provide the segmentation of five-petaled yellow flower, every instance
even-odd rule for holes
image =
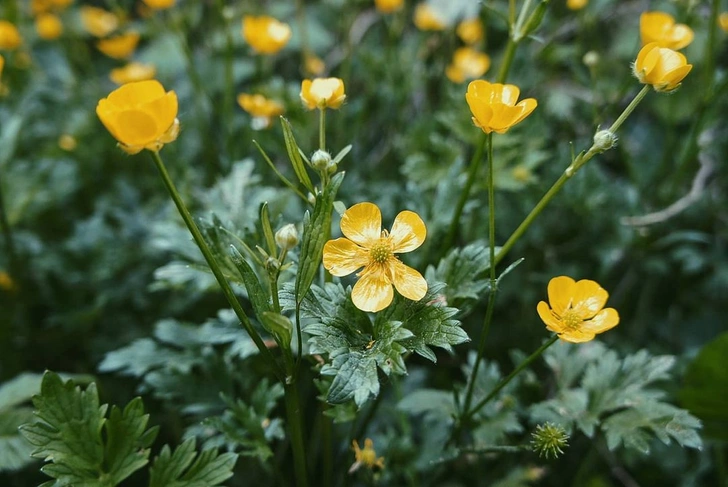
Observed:
[[[447,25],[436,10],[432,8],[429,4],[423,2],[417,5],[414,12],[413,22],[418,29],[424,31],[440,31],[445,29]]]
[[[375,448],[374,450],[373,442],[370,438],[366,438],[363,449],[360,448],[358,443],[355,439],[351,442],[355,453],[355,461],[349,470],[349,474],[353,473],[363,466],[370,469],[374,469],[376,466],[379,470],[384,468],[384,457],[377,458]]]
[[[375,0],[375,6],[377,10],[385,14],[394,12],[402,8],[403,4],[404,4],[404,0]]]
[[[20,46],[22,39],[16,26],[10,22],[5,20],[0,20],[0,49],[13,50]]]
[[[465,44],[472,45],[478,43],[484,38],[484,31],[483,24],[478,16],[474,18],[466,19],[458,24],[456,28],[456,34]]]
[[[129,32],[120,35],[101,40],[97,42],[97,48],[106,55],[115,59],[125,59],[131,56],[136,48],[140,38],[140,34],[137,32]]]
[[[121,85],[129,83],[154,79],[156,72],[156,67],[151,64],[145,64],[137,62],[131,62],[122,67],[113,69],[112,69],[109,76],[114,83]]]
[[[633,73],[641,83],[652,85],[656,92],[670,92],[676,90],[680,85],[680,83],[691,70],[693,65],[687,63],[686,57],[680,53],[668,48],[660,47],[658,43],[650,43],[641,49],[633,66]]]
[[[462,47],[455,51],[452,62],[446,69],[445,74],[453,83],[462,83],[468,79],[480,78],[489,68],[491,63],[489,56],[469,47]]]
[[[262,54],[274,54],[281,50],[289,41],[292,33],[289,25],[274,18],[269,16],[245,16],[243,20],[243,36],[246,42],[256,51]]]
[[[616,310],[612,308],[603,309],[609,294],[595,281],[585,279],[575,282],[572,278],[565,276],[552,278],[548,285],[548,292],[549,304],[543,301],[539,302],[537,309],[539,315],[549,330],[558,334],[560,339],[573,343],[578,343],[590,341],[598,334],[615,327],[619,322],[619,316]]]
[[[111,33],[119,27],[119,19],[116,15],[101,8],[84,5],[80,9],[81,20],[84,27],[89,33],[96,37],[105,37]]]
[[[359,278],[351,293],[351,298],[355,306],[363,311],[376,312],[388,307],[393,299],[392,284],[402,296],[417,301],[423,298],[427,291],[427,283],[420,273],[401,262],[395,254],[410,252],[421,246],[426,237],[426,227],[421,218],[413,211],[403,211],[398,214],[389,233],[381,228],[381,212],[377,206],[367,201],[352,206],[344,212],[340,224],[341,230],[345,237],[328,241],[323,248],[323,265],[332,275],[340,277],[348,275],[362,268],[358,274]]]
[[[517,103],[520,91],[517,86],[508,84],[490,83],[484,80],[477,80],[470,83],[466,94],[466,100],[472,113],[474,124],[479,127],[486,133],[503,133],[530,115],[537,106],[537,101],[532,98],[525,99]]]
[[[338,109],[342,104],[346,98],[343,80],[339,78],[316,78],[312,80],[303,80],[300,95],[302,101],[308,109],[313,109],[317,108],[322,109],[327,108]]]
[[[38,16],[35,21],[35,27],[39,37],[45,40],[54,40],[61,36],[63,29],[63,24],[58,16],[50,13],[45,13]]]
[[[155,151],[160,150],[164,144],[174,141],[179,133],[179,123],[177,119],[178,105],[177,97],[174,91],[165,92],[163,87],[156,79],[125,84],[114,91],[106,98],[99,101],[96,112],[102,123],[119,142],[121,148],[130,154],[135,154],[144,149]]]
[[[281,115],[284,111],[284,107],[278,102],[267,98],[260,94],[252,94],[242,93],[237,96],[237,101],[241,108],[253,117],[253,124],[254,128],[266,128],[270,126],[272,118]]]
[[[643,12],[640,17],[640,33],[642,46],[655,42],[661,47],[673,49],[681,49],[687,46],[693,41],[694,35],[693,30],[685,24],[676,24],[673,16],[663,12]]]

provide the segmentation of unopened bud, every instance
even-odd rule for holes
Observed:
[[[537,426],[536,429],[532,434],[532,440],[531,442],[532,450],[542,456],[556,458],[563,453],[563,448],[567,447],[569,436],[562,426],[548,422]]]
[[[583,56],[582,61],[587,67],[592,68],[596,67],[600,61],[600,57],[598,53],[592,50],[593,51],[589,51]]]
[[[602,130],[597,132],[594,136],[593,141],[594,148],[600,152],[603,152],[612,148],[616,145],[617,139],[616,135],[612,132],[608,130]]]
[[[337,163],[333,162],[335,161],[331,161],[327,164],[326,169],[327,173],[329,174],[333,174],[337,171],[338,167]]]
[[[280,268],[280,263],[276,258],[270,257],[266,259],[265,266],[267,271],[270,272],[274,272],[279,270]]]
[[[275,241],[278,247],[283,250],[289,250],[295,247],[299,243],[299,238],[297,230],[294,224],[286,224],[276,232],[275,237]]]
[[[311,164],[316,170],[323,171],[327,171],[329,165],[332,161],[331,155],[326,151],[322,150],[318,150],[311,156]]]

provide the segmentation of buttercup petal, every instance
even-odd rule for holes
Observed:
[[[156,140],[159,133],[159,128],[155,119],[152,115],[144,111],[131,109],[122,111],[116,114],[115,125],[120,135],[119,140],[125,144],[131,146],[139,145],[144,146]]]
[[[391,263],[390,271],[392,274],[391,279],[398,292],[403,296],[414,301],[420,301],[425,295],[428,288],[427,282],[419,272],[406,265],[397,259],[394,259]]]
[[[499,100],[495,100],[511,106],[515,105],[517,101],[520,94],[520,89],[516,85],[508,84],[504,84],[502,90]]]
[[[424,223],[417,213],[406,210],[399,213],[395,219],[390,234],[392,240],[393,250],[396,253],[403,253],[410,252],[418,248],[425,240],[427,232],[426,227]]]
[[[348,239],[344,238],[339,238],[334,240],[329,240],[325,245],[323,251],[323,266],[333,275],[339,277],[348,275],[367,265],[368,261],[368,255],[365,249],[360,247]]]
[[[144,107],[145,112],[154,117],[160,130],[165,131],[173,124],[178,112],[178,102],[176,92],[170,91],[159,98],[150,102]]]
[[[351,294],[352,301],[356,307],[364,311],[375,312],[382,310],[391,304],[394,293],[392,285],[387,278],[384,272],[380,269],[375,269],[362,275],[353,288]]]
[[[563,332],[563,327],[561,322],[554,314],[554,313],[546,302],[542,301],[537,304],[537,311],[540,317],[550,331],[557,333]]]
[[[584,322],[584,324],[581,329],[585,332],[596,334],[606,331],[616,326],[619,322],[619,316],[616,310],[612,308],[608,308],[601,311],[592,319]]]
[[[604,306],[608,297],[608,293],[595,281],[584,279],[575,283],[572,292],[573,299],[572,303],[572,307],[577,314],[583,319],[588,319],[594,317]]]
[[[142,104],[150,102],[165,95],[165,91],[162,85],[156,80],[147,80],[138,82],[130,83],[123,85],[108,95],[107,100],[116,107],[120,109],[127,108],[132,108]]]
[[[347,238],[363,247],[368,248],[377,240],[381,237],[381,213],[378,207],[372,203],[367,202],[363,202],[354,205],[347,209],[341,219],[340,226],[342,232]]]
[[[562,316],[571,304],[575,285],[575,281],[571,278],[567,276],[561,276],[550,279],[547,290],[550,306],[557,315]]]
[[[581,330],[573,330],[559,335],[559,339],[572,343],[582,343],[590,341],[594,339],[595,334]]]

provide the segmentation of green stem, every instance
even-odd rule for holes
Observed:
[[[560,177],[552,186],[508,239],[505,244],[501,247],[494,261],[496,265],[501,262],[505,256],[526,231],[541,212],[561,189],[566,182],[582,167],[597,154],[604,151],[593,144],[589,150],[578,155]],[[650,90],[650,85],[645,85],[639,93],[634,98],[608,130],[614,135],[627,118]]]
[[[261,353],[271,365],[277,377],[283,382],[284,375],[271,352],[265,345],[262,339],[248,318],[229,284],[223,274],[211,251],[207,245],[200,231],[186,207],[168,173],[159,153],[149,151],[158,169],[166,187],[184,221],[217,281],[229,303],[243,326]]]
[[[480,364],[484,354],[486,341],[492,321],[494,312],[496,292],[496,284],[495,265],[490,265],[489,271],[490,277],[490,285],[488,305],[483,327],[479,341],[476,360],[469,379],[465,402],[463,412],[464,416],[468,415],[472,400],[472,397]],[[489,240],[490,262],[495,262],[495,210],[493,156],[492,133],[486,136],[488,171],[488,189],[489,211]]]
[[[319,117],[319,148],[322,152],[326,150],[326,145],[325,122],[325,118],[326,108],[320,108],[319,111],[320,116]]]
[[[496,396],[507,384],[527,367],[547,349],[557,341],[559,335],[554,335],[527,358],[513,371],[498,384],[486,397],[473,407],[473,408],[468,414],[464,415],[464,421],[469,419]]]
[[[509,38],[505,51],[503,59],[501,63],[500,67],[496,81],[498,83],[504,83],[506,79],[514,58],[515,52],[517,46],[517,42],[512,39],[514,38],[510,37]]]
[[[224,155],[230,162],[232,159],[231,149],[232,131],[233,126],[232,122],[234,103],[234,77],[233,72],[234,42],[230,28],[230,23],[228,17],[225,13],[225,2],[222,0],[218,0],[218,7],[222,18],[226,36],[225,61],[225,90],[223,96],[223,129]]]
[[[333,483],[333,475],[334,471],[333,464],[333,448],[334,444],[332,438],[332,419],[324,414],[325,409],[321,407],[321,431],[322,465],[323,470],[322,487],[332,487]]]
[[[462,192],[460,193],[460,197],[443,246],[441,247],[446,250],[450,248],[454,242],[459,226],[459,222],[465,205],[469,197],[471,189],[474,183],[479,168],[486,143],[488,139],[487,134],[483,134],[481,141],[477,146],[474,155],[470,162],[469,167],[470,168],[466,182]]]
[[[303,414],[300,404],[299,395],[295,383],[285,384],[285,400],[288,426],[293,454],[294,463],[295,483],[296,487],[307,487],[308,483],[306,468],[306,459],[304,447],[302,418]]]
[[[522,6],[517,20],[515,26],[511,26],[511,37],[515,38],[517,43],[523,36],[522,32],[527,18],[528,13],[530,9],[532,0],[526,0]]]

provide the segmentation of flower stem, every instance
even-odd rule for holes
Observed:
[[[325,123],[325,118],[326,108],[319,108],[319,148],[322,152],[326,150],[326,144]]]
[[[211,251],[181,198],[167,171],[165,166],[158,152],[149,151],[158,169],[166,187],[184,221],[217,281],[229,303],[243,326],[261,353],[271,365],[277,377],[283,381],[284,375],[272,353],[266,346],[258,333],[253,327],[229,284],[223,274]]]
[[[541,199],[500,249],[494,260],[496,265],[501,262],[505,256],[526,231],[541,212],[561,189],[566,182],[582,167],[597,154],[601,152],[594,144],[587,151],[579,154],[572,162],[565,171]],[[650,90],[650,85],[645,85],[639,93],[634,98],[608,130],[610,132],[614,134],[624,122]]]
[[[490,265],[489,271],[490,275],[490,285],[488,305],[483,327],[479,341],[476,361],[473,367],[469,380],[463,412],[464,416],[468,414],[472,400],[474,386],[481,361],[484,354],[486,341],[492,321],[494,311],[496,292],[496,286],[495,265]],[[492,133],[486,136],[488,171],[488,189],[489,211],[489,240],[490,262],[493,263],[495,258],[495,212],[494,183]]]
[[[558,335],[553,335],[550,339],[543,344],[527,358],[513,371],[498,384],[486,397],[473,407],[471,411],[463,416],[464,421],[469,419],[496,396],[507,384],[527,367],[558,339]]]
[[[483,137],[478,145],[469,165],[470,169],[465,186],[462,191],[452,220],[449,228],[448,233],[442,248],[446,250],[450,248],[454,242],[459,226],[459,221],[473,185],[479,168],[486,143],[488,139],[487,134],[483,134]]]
[[[509,38],[505,51],[503,59],[501,63],[496,81],[498,83],[504,83],[506,79],[514,58],[515,52],[517,46],[517,42],[512,39],[514,38],[510,37]]]
[[[288,426],[293,454],[295,478],[296,480],[295,485],[298,487],[308,487],[308,482],[306,468],[306,459],[304,447],[302,418],[303,414],[300,404],[299,394],[294,382],[289,384],[284,384],[286,410],[288,422]]]

